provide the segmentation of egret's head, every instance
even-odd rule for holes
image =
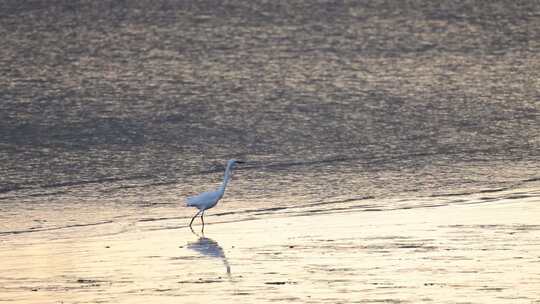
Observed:
[[[232,159],[228,161],[227,166],[230,166],[231,167],[235,165],[236,164],[240,164],[244,163],[244,161],[240,161],[235,159]]]

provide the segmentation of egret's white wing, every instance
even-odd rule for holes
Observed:
[[[193,196],[187,198],[187,206],[193,206],[198,208],[211,206],[215,204],[220,198],[220,194],[222,194],[218,191],[212,191],[210,192],[206,192]]]

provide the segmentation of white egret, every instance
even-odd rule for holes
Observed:
[[[187,202],[186,206],[191,207],[195,207],[200,210],[193,216],[190,222],[189,227],[191,228],[193,222],[196,217],[201,213],[202,228],[204,231],[204,220],[203,218],[205,210],[209,209],[214,207],[223,196],[225,192],[225,189],[229,181],[231,172],[234,168],[235,164],[240,164],[245,162],[232,159],[227,162],[223,181],[221,185],[218,189],[214,191],[206,192],[193,196],[187,198]]]

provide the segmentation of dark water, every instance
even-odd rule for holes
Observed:
[[[511,189],[533,183],[540,178],[540,4],[536,1],[281,1],[6,1],[0,2],[0,207],[3,232],[77,227],[81,224],[138,220],[188,216],[192,211],[179,208],[186,195],[214,187],[221,177],[224,160],[234,157],[249,161],[236,175],[226,202],[217,212],[245,211],[248,217],[301,206],[336,206],[344,202],[374,200],[378,208],[387,208],[390,201],[405,198],[454,198],[458,195]]]

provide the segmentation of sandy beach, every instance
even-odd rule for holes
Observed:
[[[376,211],[346,211],[298,216],[276,215],[237,222],[209,215],[204,236],[199,232],[200,226],[194,226],[194,232],[185,226],[185,219],[168,219],[137,223],[123,233],[107,234],[111,228],[106,225],[82,228],[71,239],[69,230],[63,232],[65,238],[56,240],[43,232],[2,239],[0,289],[2,303],[224,303],[447,303],[539,303],[540,277],[540,206],[536,190],[528,189],[529,197],[511,199],[507,191],[502,200],[500,193],[484,195],[483,199],[492,198],[492,203],[477,203],[470,194],[462,205],[457,205]],[[102,232],[101,236],[83,237],[85,229]]]

